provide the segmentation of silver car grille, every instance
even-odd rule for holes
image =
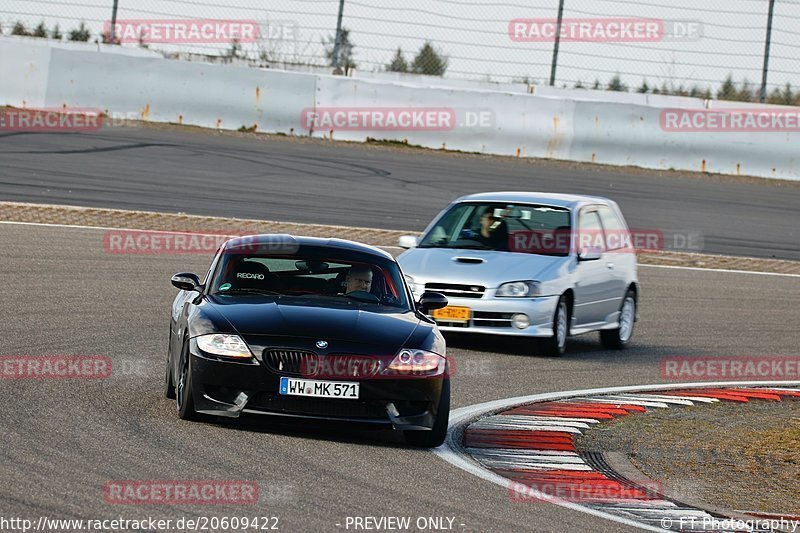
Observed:
[[[485,287],[476,285],[449,284],[443,283],[429,283],[425,285],[425,291],[431,291],[440,293],[448,297],[461,298],[482,298],[485,292]]]

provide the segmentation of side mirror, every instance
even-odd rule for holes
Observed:
[[[596,247],[584,247],[579,251],[578,256],[578,261],[595,261],[601,259],[602,252],[600,248]]]
[[[413,235],[404,235],[399,238],[398,244],[401,248],[408,249],[417,247],[418,243],[418,237]]]
[[[445,308],[448,304],[448,298],[441,293],[425,291],[422,295],[417,305],[422,311],[424,313],[437,309]]]
[[[172,285],[179,289],[187,291],[192,291],[199,290],[201,284],[197,275],[192,273],[179,273],[172,276],[171,281]]]

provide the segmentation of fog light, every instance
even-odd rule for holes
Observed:
[[[514,314],[511,318],[512,325],[516,328],[520,329],[524,329],[530,326],[530,320],[527,315],[522,313],[517,313],[519,314]]]

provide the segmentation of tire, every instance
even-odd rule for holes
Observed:
[[[176,398],[176,392],[173,378],[172,374],[171,355],[172,337],[172,333],[170,331],[170,338],[167,357],[165,376],[165,387],[164,391],[166,399],[175,400]]]
[[[566,350],[566,346],[569,329],[569,310],[565,296],[563,294],[559,299],[554,313],[553,322],[553,335],[545,340],[545,351],[548,355],[555,356],[560,356],[564,354]]]
[[[166,399],[175,400],[176,398],[176,391],[172,377],[171,366],[170,362],[168,357],[165,375],[165,387],[164,391]]]
[[[600,333],[601,344],[608,349],[622,350],[627,346],[632,336],[635,322],[636,310],[636,301],[635,294],[632,290],[628,290],[622,303],[620,310],[619,323],[620,327],[612,330],[601,330]]]
[[[403,436],[407,444],[418,447],[431,448],[437,447],[444,443],[446,438],[449,421],[450,405],[450,380],[443,377],[443,383],[441,396],[433,428],[429,431],[423,431],[415,430],[403,431]]]
[[[195,411],[192,387],[191,355],[189,352],[189,343],[188,339],[184,341],[180,359],[178,379],[176,389],[176,404],[179,418],[184,420],[195,421],[200,419],[200,415]]]

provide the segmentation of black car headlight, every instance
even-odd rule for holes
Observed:
[[[381,373],[385,375],[412,376],[419,376],[424,377],[442,375],[446,369],[446,358],[436,353],[418,349],[402,349],[395,357],[386,369]]]
[[[201,351],[214,355],[235,358],[249,358],[253,357],[247,345],[238,335],[228,334],[209,334],[196,337],[197,346]]]

